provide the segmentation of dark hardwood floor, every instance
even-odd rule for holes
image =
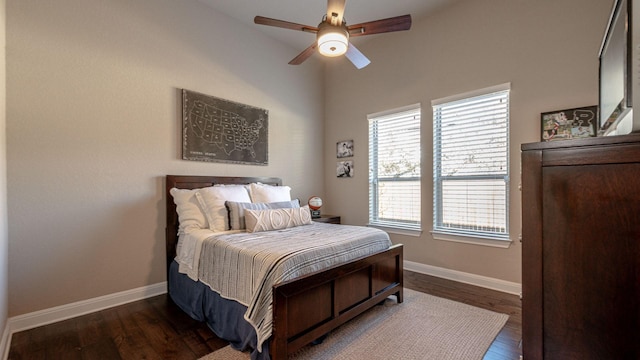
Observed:
[[[16,333],[12,336],[9,359],[181,359],[190,360],[199,358],[228,344],[214,335],[204,324],[193,320],[173,304],[167,295],[161,295],[33,329]],[[487,352],[484,360],[517,360],[520,354],[521,324],[521,307],[519,297],[507,294],[426,275],[405,271],[404,280],[407,288],[510,315],[509,320]]]

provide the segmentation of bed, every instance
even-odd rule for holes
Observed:
[[[270,177],[231,177],[166,175],[166,251],[168,290],[171,299],[184,311],[195,319],[206,322],[218,336],[229,341],[235,349],[251,350],[251,359],[284,359],[300,348],[323,337],[332,330],[379,303],[391,295],[395,295],[399,304],[403,301],[403,246],[399,244],[316,271],[277,283],[268,288],[270,305],[269,339],[259,346],[257,330],[245,319],[246,305],[228,299],[211,289],[201,281],[197,281],[178,271],[177,256],[179,221],[171,189],[200,189],[222,184],[231,185],[258,183],[282,187],[282,179]],[[347,229],[345,225],[313,224],[308,226],[331,226]]]

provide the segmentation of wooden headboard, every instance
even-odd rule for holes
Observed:
[[[176,206],[170,193],[171,188],[188,189],[193,189],[207,187],[217,184],[247,184],[259,182],[265,184],[282,186],[282,179],[273,177],[234,177],[212,176],[166,175],[166,189],[165,193],[167,222],[166,223],[166,251],[167,273],[170,265],[176,255],[176,247],[178,239],[178,235],[179,222],[176,210]]]

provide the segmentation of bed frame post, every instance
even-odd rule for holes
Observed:
[[[272,335],[277,332],[286,336],[272,336],[270,344],[269,345],[269,349],[271,360],[287,359],[289,354],[287,337],[288,333],[287,324],[287,315],[286,311],[288,307],[287,299],[288,298],[281,293],[274,290],[273,293],[273,320]]]

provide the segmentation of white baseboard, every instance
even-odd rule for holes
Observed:
[[[7,321],[7,323],[2,334],[2,338],[0,341],[0,354],[2,354],[2,359],[7,359],[9,354],[11,335],[11,333],[9,329],[9,324]]]
[[[458,271],[404,260],[404,269],[415,272],[438,277],[464,283],[499,291],[515,295],[520,295],[522,286],[521,284],[493,278]]]
[[[167,282],[159,283],[108,295],[59,306],[9,318],[7,322],[0,345],[0,354],[3,354],[3,359],[7,359],[10,346],[11,336],[13,333],[53,323],[120,305],[166,293],[167,291]]]

